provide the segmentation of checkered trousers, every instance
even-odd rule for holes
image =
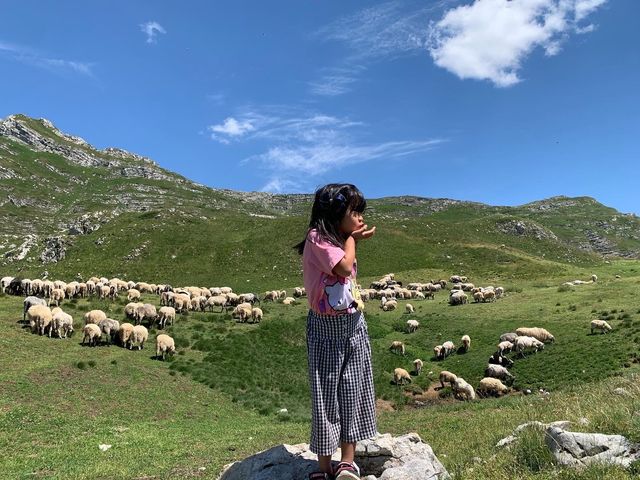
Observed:
[[[375,403],[370,344],[364,315],[360,312],[336,316],[323,315],[310,311],[307,320],[307,340],[309,376],[312,399],[312,424],[310,450],[319,455],[332,455],[339,446],[340,442],[354,442],[375,436],[376,430]]]

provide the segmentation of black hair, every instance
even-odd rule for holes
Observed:
[[[328,184],[316,190],[309,225],[309,230],[316,229],[319,235],[326,240],[335,245],[341,247],[344,245],[344,235],[339,231],[339,226],[346,213],[350,211],[361,213],[365,211],[367,203],[361,191],[354,184]],[[304,239],[293,247],[299,254],[303,253],[307,235]]]

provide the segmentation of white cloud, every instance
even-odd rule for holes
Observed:
[[[61,72],[69,71],[87,76],[93,76],[92,69],[94,65],[93,63],[82,62],[49,57],[29,47],[3,42],[0,41],[0,54],[19,62],[52,71]]]
[[[325,96],[336,96],[344,94],[351,90],[351,84],[355,82],[356,78],[344,75],[325,75],[319,80],[314,82],[310,82],[309,85],[312,93],[316,95]]]
[[[150,21],[139,25],[142,32],[146,34],[147,38],[146,42],[150,44],[157,42],[157,33],[166,34],[166,30],[159,23],[155,21]]]
[[[250,120],[241,120],[239,121],[232,117],[227,117],[222,124],[212,125],[208,127],[208,131],[212,132],[211,137],[223,143],[228,144],[231,139],[235,139],[255,130],[255,128]]]
[[[562,43],[571,31],[588,32],[589,27],[580,28],[577,24],[607,0],[475,0],[473,4],[450,8],[438,22],[431,24],[428,48],[435,63],[463,79],[474,79],[489,80],[499,87],[506,87],[518,83],[521,79],[518,74],[524,60],[534,49],[541,47],[549,57],[560,53]]]

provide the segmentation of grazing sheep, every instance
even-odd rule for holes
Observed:
[[[141,296],[141,292],[139,290],[133,289],[129,289],[127,293],[127,297],[129,302],[136,301],[140,300]]]
[[[451,372],[444,370],[440,372],[439,377],[441,388],[445,388],[445,382],[448,382],[453,388],[455,381],[456,381],[458,377],[454,374]]]
[[[287,297],[283,299],[282,304],[285,305],[292,305],[296,303],[297,302],[295,298],[293,297]]]
[[[510,333],[505,333],[500,336],[500,340],[501,342],[506,341],[508,341],[512,343],[514,342],[518,335],[517,333],[513,332],[508,332]]]
[[[595,319],[597,320],[592,320],[590,325],[591,327],[591,334],[593,334],[595,329],[596,330],[600,330],[602,334],[603,333],[606,333],[612,330],[612,327],[606,322],[607,321]]]
[[[161,294],[160,301],[160,305],[163,306],[168,306],[172,304],[174,295],[175,295],[173,291],[163,291]]]
[[[303,287],[295,287],[293,293],[294,297],[301,297],[306,296],[306,289]]]
[[[101,310],[91,310],[84,315],[84,325],[90,324],[94,324],[98,325],[101,321],[106,319],[107,317],[106,313]]]
[[[176,349],[174,339],[168,335],[164,334],[161,334],[156,336],[156,358],[162,358],[162,360],[165,360],[167,354],[175,354]]]
[[[466,304],[468,298],[466,294],[460,290],[456,291],[453,291],[451,295],[450,294],[449,302],[451,306]]]
[[[116,339],[118,332],[120,328],[120,322],[109,318],[105,318],[107,319],[102,320],[98,325],[101,330],[106,336],[108,343],[110,344]]]
[[[269,291],[265,293],[265,295],[263,299],[265,301],[273,301],[275,302],[279,297],[279,292],[277,291]]]
[[[483,396],[488,395],[492,395],[499,396],[508,393],[509,388],[502,383],[499,379],[490,377],[486,377],[481,380],[477,389],[478,393],[482,393]]]
[[[15,277],[7,276],[6,277],[2,277],[0,280],[0,293],[6,293],[6,288],[7,290],[10,284],[11,284]]]
[[[190,297],[188,295],[180,294],[175,294],[173,298],[173,305],[177,313],[178,312],[183,313],[188,311],[191,305],[190,301]],[[226,302],[226,297],[225,300]]]
[[[72,316],[64,312],[58,308],[54,308],[52,311],[52,318],[51,327],[49,331],[49,337],[54,331],[58,338],[65,338],[74,332],[73,325],[73,320]]]
[[[252,322],[256,323],[260,323],[263,318],[263,312],[261,308],[256,307],[251,309],[251,314]]]
[[[167,306],[163,306],[159,308],[158,315],[159,328],[163,330],[168,322],[171,326],[174,322],[176,317],[176,310],[172,307]]]
[[[132,340],[134,325],[130,323],[124,323],[120,325],[119,333],[119,337],[120,343],[122,347],[132,349]]]
[[[403,342],[397,340],[392,342],[389,348],[390,351],[397,354],[405,355],[405,346]]]
[[[89,339],[89,346],[94,346],[99,345],[102,334],[102,332],[99,326],[95,324],[89,323],[84,326],[83,330],[84,336],[82,341],[82,345],[84,345],[86,340]]]
[[[508,371],[506,367],[499,365],[493,364],[489,364],[485,370],[485,377],[491,377],[495,378],[509,382],[513,382],[514,378],[512,374]]]
[[[137,344],[139,350],[143,349],[144,343],[148,337],[148,332],[147,328],[142,325],[135,325],[133,329],[131,340],[131,345]]]
[[[138,307],[143,305],[143,303],[136,302],[132,302],[127,304],[124,309],[124,313],[127,319],[134,321],[136,320],[136,312]]]
[[[382,310],[385,311],[391,311],[396,309],[398,304],[396,300],[389,300],[382,306]]]
[[[497,298],[501,298],[504,294],[504,287],[496,287],[495,292],[495,297]]]
[[[441,352],[442,358],[443,359],[452,354],[455,350],[455,346],[453,342],[451,341],[447,341],[442,344],[442,348]]]
[[[208,299],[206,303],[206,307],[208,307],[210,311],[213,311],[214,306],[215,307],[219,307],[221,308],[220,312],[222,312],[226,306],[227,304],[227,297],[222,295],[215,295],[208,298]]]
[[[462,283],[461,286],[462,290],[465,291],[470,291],[474,289],[475,287],[476,286],[472,283]]]
[[[111,287],[106,285],[102,285],[98,290],[99,296],[100,299],[104,299],[108,298],[111,292]]]
[[[488,301],[494,302],[496,298],[495,290],[491,289],[486,289],[482,292],[483,296],[482,302],[486,302],[490,302]]]
[[[514,362],[510,359],[499,352],[497,351],[488,359],[488,363],[491,364],[501,365],[506,367],[509,368],[513,366]]]
[[[420,359],[415,359],[413,362],[414,367],[414,371],[416,375],[420,375],[422,369],[424,364],[423,365],[423,361]]]
[[[406,324],[408,333],[412,333],[416,331],[420,325],[418,321],[413,319],[409,319],[411,320],[407,320]]]
[[[477,291],[473,293],[474,302],[477,303],[483,302],[484,300],[484,295],[482,291]]]
[[[26,320],[26,314],[28,310],[31,306],[38,305],[40,305],[47,306],[47,302],[44,299],[33,296],[27,296],[23,301],[23,324]]]
[[[473,387],[468,383],[461,377],[457,377],[452,386],[456,396],[464,400],[475,400],[476,396]]]
[[[598,279],[597,275],[596,274],[592,274],[591,277],[591,281],[594,283],[596,283]]]
[[[515,345],[511,342],[507,341],[502,341],[497,345],[498,351],[501,354],[507,353],[511,351]]]
[[[440,358],[442,354],[443,347],[442,345],[438,345],[433,348],[434,356],[436,359],[440,359]]]
[[[522,357],[527,351],[531,351],[536,352],[540,350],[544,349],[544,343],[540,341],[533,337],[527,336],[520,336],[516,338],[514,345],[514,351],[520,353]]]
[[[536,327],[530,328],[524,327],[516,329],[516,334],[520,336],[527,336],[535,338],[540,341],[544,343],[550,342],[554,342],[555,338],[550,332],[543,328]]]
[[[232,318],[239,318],[243,322],[247,320],[247,319],[251,317],[252,309],[251,304],[247,303],[243,303],[236,306],[232,313]]]
[[[56,306],[60,306],[60,305],[65,298],[65,293],[63,289],[55,288],[51,291],[49,299],[49,306],[51,306],[55,302]]]
[[[136,324],[140,324],[147,320],[152,327],[157,317],[157,311],[155,306],[147,303],[137,307],[135,312],[136,318]]]
[[[407,303],[405,307],[405,312],[411,314],[413,314],[415,312],[415,308],[411,304]]]
[[[45,335],[45,330],[49,329],[52,319],[52,313],[48,306],[42,305],[35,305],[28,308],[27,315],[32,332],[37,333],[40,335]]]
[[[409,373],[405,369],[401,368],[395,368],[394,371],[394,381],[396,385],[400,385],[404,384],[405,380],[409,383],[411,383],[412,379]]]
[[[470,348],[471,340],[469,336],[470,335],[463,335],[461,338],[461,342],[463,350],[466,354]]]

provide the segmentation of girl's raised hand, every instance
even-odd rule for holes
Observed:
[[[364,225],[364,226],[358,229],[353,231],[351,234],[355,241],[357,241],[370,238],[375,234],[376,228],[375,226],[370,229],[367,229],[369,225]]]

